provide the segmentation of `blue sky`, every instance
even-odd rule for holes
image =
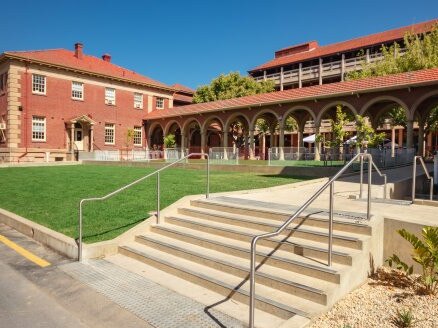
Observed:
[[[428,20],[438,18],[438,0],[407,0],[355,1],[231,0],[141,1],[83,0],[61,1],[5,1],[2,5],[2,35],[0,41],[0,52],[11,50],[29,50],[59,48],[73,49],[74,42],[83,42],[85,54],[100,56],[108,51],[112,56],[112,62],[168,84],[181,83],[193,88],[208,83],[219,74],[239,70],[243,75],[248,70],[273,58],[274,51],[287,46],[315,39],[321,44],[327,44]]]

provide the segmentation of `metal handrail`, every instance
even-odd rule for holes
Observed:
[[[384,192],[383,199],[386,199],[387,197],[387,176],[386,174],[382,174],[372,158],[368,160],[371,160],[373,166],[379,175],[379,176],[384,178]],[[360,168],[360,186],[359,199],[362,199],[363,189],[363,157],[361,157]]]
[[[186,160],[194,156],[202,156],[207,158],[206,165],[207,182],[206,191],[206,198],[209,198],[210,180],[210,159],[208,154],[204,153],[191,153],[147,175],[134,181],[133,182],[110,193],[106,195],[101,197],[97,197],[82,199],[79,204],[79,227],[78,250],[78,261],[82,262],[82,232],[83,210],[83,205],[85,202],[98,201],[105,200],[111,197],[152,176],[157,174],[157,214],[156,216],[158,225],[160,222],[160,172],[178,163]]]
[[[427,169],[423,159],[422,156],[416,156],[414,157],[413,168],[413,174],[412,193],[412,202],[416,201],[415,200],[416,180],[417,160],[420,160],[420,162],[425,173],[427,177],[430,181],[430,200],[433,200],[433,193],[434,181],[433,177],[431,177]]]
[[[359,157],[363,162],[363,157],[370,159],[368,163],[368,190],[367,213],[367,219],[370,220],[371,202],[371,190],[372,168],[372,158],[371,154],[363,153],[358,153],[334,176],[326,183],[301,206],[297,211],[274,232],[267,233],[253,237],[251,244],[250,273],[250,297],[249,320],[249,327],[254,328],[255,293],[255,274],[256,252],[256,245],[259,240],[272,237],[277,236],[290,224],[319,196],[330,186],[329,220],[329,236],[328,265],[331,266],[332,258],[333,216],[333,209],[334,189],[333,184]]]

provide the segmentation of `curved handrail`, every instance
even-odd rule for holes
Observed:
[[[365,153],[358,153],[339,171],[304,203],[292,216],[279,227],[276,231],[259,235],[253,237],[251,244],[250,273],[250,298],[249,321],[249,327],[254,328],[255,291],[255,266],[256,260],[255,258],[257,242],[261,239],[277,236],[289,225],[319,196],[330,186],[330,205],[329,241],[329,253],[328,262],[331,267],[332,242],[333,214],[333,183],[360,157],[362,162],[364,157],[368,157],[368,190],[367,213],[367,219],[370,220],[371,200],[371,188],[372,158],[371,154]]]
[[[426,176],[430,181],[430,200],[433,200],[433,191],[434,181],[433,177],[431,177],[427,169],[424,161],[422,157],[423,156],[414,156],[413,169],[413,173],[412,192],[412,202],[416,201],[415,200],[416,180],[417,160],[420,160],[424,173],[425,171]]]
[[[94,197],[90,198],[82,199],[79,204],[79,227],[78,250],[78,261],[82,261],[82,232],[83,210],[83,204],[86,202],[96,201],[100,201],[105,200],[111,197],[152,176],[157,175],[157,224],[159,224],[160,218],[160,172],[180,162],[188,159],[194,156],[203,156],[207,158],[206,167],[207,179],[206,194],[206,198],[209,198],[210,178],[210,163],[209,155],[205,153],[191,153],[186,156],[179,159],[149,174],[134,181],[129,184],[122,187],[104,196],[100,197]]]

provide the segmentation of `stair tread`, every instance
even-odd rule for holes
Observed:
[[[250,260],[209,249],[171,238],[152,233],[146,236],[140,236],[143,238],[162,244],[177,248],[194,255],[210,259],[214,261],[227,264],[240,269],[248,273],[249,271]],[[337,285],[332,283],[298,273],[292,272],[284,269],[273,267],[269,265],[264,265],[256,271],[257,273],[262,275],[284,283],[289,284],[320,294],[324,294]]]
[[[250,254],[250,242],[240,241],[204,232],[195,234],[193,229],[165,224],[157,227],[160,228],[169,229],[178,233],[181,233],[199,238],[202,238],[214,243],[221,243],[226,246],[235,248],[247,253]],[[348,266],[337,263],[333,263],[333,267],[329,268],[319,260],[311,259],[289,252],[282,250],[277,250],[272,257],[278,259],[285,261],[290,261],[330,273],[342,273]],[[273,249],[263,245],[257,245],[257,254],[262,255],[266,255],[271,253]]]
[[[249,283],[243,279],[235,276],[170,254],[135,242],[131,242],[121,247],[137,253],[143,256],[148,257],[165,264],[179,269],[188,273],[205,279],[233,290],[242,283],[238,290],[245,295],[249,295]],[[307,316],[311,313],[315,313],[323,310],[324,306],[314,302],[268,287],[256,283],[257,299],[273,304],[292,313]]]
[[[258,200],[226,196],[220,196],[207,199],[202,199],[196,200],[199,202],[222,205],[242,209],[249,209],[263,211],[269,213],[288,215],[294,212],[301,206],[278,203],[266,202]],[[348,211],[334,210],[334,217],[338,218],[343,217],[348,217],[355,218],[363,220],[363,224],[367,224],[366,215],[365,213]],[[309,207],[303,213],[324,212],[328,214],[327,209]]]
[[[246,249],[249,249],[249,242],[242,241],[226,237],[220,236],[206,232],[202,232],[202,236],[198,233],[194,233],[193,229],[188,228],[175,225],[164,224],[160,225],[152,225],[155,227],[163,227],[166,229],[198,239],[203,239],[207,241],[224,245],[229,245]],[[283,243],[289,243],[301,247],[306,247],[318,250],[322,252],[328,252],[328,248],[327,243],[320,242],[297,237],[291,236]],[[354,256],[362,253],[358,250],[337,245],[333,245],[333,253],[338,255],[347,256]],[[269,246],[258,245],[258,250],[263,250],[267,252],[273,251]],[[272,240],[279,240],[284,238],[272,237],[268,239]]]
[[[266,231],[238,226],[225,223],[216,222],[209,220],[197,218],[191,216],[180,214],[170,215],[169,217],[186,220],[199,224],[206,226],[210,226],[227,230],[245,233],[248,235],[256,236],[261,234],[266,233]],[[369,237],[363,235],[350,232],[338,231],[333,231],[333,237],[334,237],[346,240],[357,241],[361,241],[366,239]],[[323,236],[328,236],[328,229],[310,226],[304,226],[297,229],[298,231],[307,232]],[[271,225],[271,231],[275,231],[281,225],[279,224],[275,225]],[[283,236],[284,239],[284,233]]]
[[[214,216],[221,216],[221,217],[237,219],[244,221],[257,222],[278,225],[280,221],[276,219],[264,218],[241,214],[238,214],[227,212],[206,208],[200,207],[196,207],[196,205],[191,207],[183,207],[180,209],[187,209],[187,210],[210,214]],[[329,219],[328,213],[319,209],[307,209],[303,214],[299,216],[300,218],[309,216],[314,219],[319,220],[326,223]],[[365,223],[339,216],[334,215],[333,221],[338,224],[342,224],[354,226],[359,227],[370,228],[369,224]],[[280,211],[278,212],[274,212],[272,213],[283,214],[289,216],[293,215],[295,211],[287,212],[289,211]],[[221,202],[205,201],[201,201],[216,204],[224,205],[226,204]],[[238,209],[245,209],[243,206]],[[247,209],[255,209],[249,207]],[[258,210],[260,209],[256,208]]]

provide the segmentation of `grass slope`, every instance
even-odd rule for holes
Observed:
[[[100,197],[137,179],[153,171],[152,168],[125,167],[120,166],[76,165],[78,166],[0,168],[0,207],[74,238],[78,237],[78,206],[81,199],[91,197]],[[84,242],[93,242],[111,239],[132,227],[146,218],[148,212],[156,210],[156,179],[152,177],[105,201],[86,204],[84,210]],[[161,173],[161,209],[186,195],[204,193],[206,186],[205,170],[173,169]],[[250,173],[211,171],[210,192],[232,191],[267,187],[296,182],[304,179],[285,176],[272,176]]]

